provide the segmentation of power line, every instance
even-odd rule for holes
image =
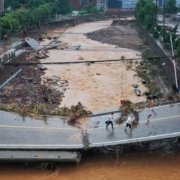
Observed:
[[[159,60],[167,58],[167,56],[162,57],[154,56],[156,57],[146,58],[133,58],[127,59],[121,60],[123,59],[107,60],[94,60],[78,61],[73,61],[57,62],[35,62],[19,63],[2,63],[2,65],[7,66],[27,66],[34,65],[32,66],[37,65],[58,65],[75,64],[80,64],[91,63],[89,64],[101,63],[116,62],[131,61],[146,60],[144,59],[149,60]],[[169,58],[172,58],[170,55]]]
[[[85,35],[90,34],[95,32],[89,32],[85,33],[79,32],[70,32],[62,33],[64,32],[59,31],[61,32],[50,32],[50,34],[52,34],[63,33],[63,35],[68,34],[80,34],[81,36],[81,34]],[[120,33],[122,34],[118,33],[119,34],[113,33],[108,33],[108,35],[136,35],[137,37],[138,33],[137,34],[135,33],[130,33],[132,34],[128,33],[127,34],[125,33]],[[19,33],[23,31],[24,30],[12,30],[4,29],[2,30],[7,30],[11,32],[19,32]],[[24,32],[38,33],[40,34],[42,32],[36,31],[32,31],[28,30],[30,31],[26,31]],[[48,34],[48,32],[45,33]]]

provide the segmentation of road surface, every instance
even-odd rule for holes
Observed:
[[[0,149],[42,149],[40,150],[47,149],[51,150],[54,149],[80,149],[84,148],[84,143],[82,134],[82,130],[68,125],[66,120],[58,117],[53,117],[49,118],[45,121],[41,120],[36,120],[28,117],[24,118],[16,114],[1,111],[0,126]],[[126,132],[124,130],[125,126],[125,122],[120,125],[115,125],[115,129],[113,131],[110,126],[106,129],[105,121],[109,118],[109,114],[103,114],[90,118],[87,129],[86,143],[86,147],[100,147],[106,145],[110,145],[125,144],[135,142],[140,142],[144,141],[161,139],[174,137],[178,137],[180,134],[180,103],[175,104],[165,105],[159,107],[149,108],[139,112],[139,123],[136,128],[133,128],[132,133],[128,128]],[[116,119],[121,115],[117,111],[114,115],[114,118]],[[150,116],[148,125],[147,123],[148,116]]]

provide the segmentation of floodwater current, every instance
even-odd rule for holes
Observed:
[[[125,154],[121,157],[120,157],[118,162],[112,156],[103,154],[87,154],[83,155],[82,161],[78,167],[73,163],[60,163],[56,164],[56,168],[54,172],[50,170],[40,170],[33,168],[28,168],[24,170],[22,163],[0,163],[0,180],[120,180],[180,180],[180,153],[167,155],[163,156],[159,154],[151,153],[153,154],[141,153],[132,153],[130,154]]]

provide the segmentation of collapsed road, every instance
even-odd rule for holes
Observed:
[[[74,153],[78,156],[74,156],[74,158],[79,160],[79,156],[77,152],[88,149],[105,147],[109,146],[130,144],[170,138],[179,137],[180,133],[179,109],[180,103],[175,104],[169,104],[145,109],[139,112],[139,121],[138,125],[134,127],[132,131],[124,131],[125,126],[125,122],[121,124],[116,124],[114,130],[110,128],[106,130],[105,122],[108,118],[110,112],[107,111],[95,116],[89,117],[87,128],[83,130],[76,127],[69,126],[65,118],[54,117],[50,117],[43,121],[38,121],[29,117],[22,117],[17,114],[1,111],[0,128],[0,152],[6,151],[6,157],[0,156],[1,161],[9,160],[11,161],[20,159],[26,161],[27,152],[31,151],[31,156],[28,157],[28,160],[42,160],[47,161],[50,157],[46,154],[52,154],[51,159],[58,159],[66,161],[69,161],[68,157],[72,159],[66,152],[69,151]],[[121,114],[116,112],[114,115],[114,119],[118,119]],[[61,155],[62,152],[64,156]]]

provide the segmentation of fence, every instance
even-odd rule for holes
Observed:
[[[167,77],[167,78],[171,85],[174,85],[175,84],[174,67],[173,62],[172,62],[170,57],[168,57],[158,44],[156,42],[154,39],[144,27],[140,25],[139,27],[141,32],[145,37],[147,39],[148,45],[156,54],[156,55],[161,58],[159,58],[161,63],[161,66],[164,72]],[[177,72],[177,77],[179,83],[180,76],[180,72],[178,69]]]
[[[7,63],[3,62],[4,63],[6,63],[2,66],[0,66],[0,85],[15,73],[21,68],[23,68],[25,71],[25,68],[27,68],[26,66],[22,67],[23,66],[16,66],[16,63],[24,63],[26,58],[26,57],[25,53],[20,54],[18,57],[14,57],[12,60],[12,63],[14,63],[14,66],[10,65],[9,67],[8,65],[8,60],[6,60]]]

